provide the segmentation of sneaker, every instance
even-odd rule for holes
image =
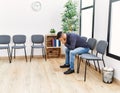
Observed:
[[[74,70],[72,70],[69,68],[68,70],[63,73],[65,74],[69,74],[74,73]]]
[[[63,64],[65,65],[61,65],[60,68],[67,68],[71,65],[67,64]]]

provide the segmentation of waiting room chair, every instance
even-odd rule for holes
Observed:
[[[46,61],[46,57],[45,54],[46,56],[45,51],[45,46],[43,44],[44,40],[44,36],[43,35],[39,35],[35,34],[37,35],[32,35],[31,38],[32,43],[31,50],[30,61],[30,63],[32,58],[33,58],[34,49],[36,48],[36,49],[40,48],[39,49],[41,48],[42,50],[42,54]]]
[[[83,36],[80,37],[85,40],[86,41],[87,41],[87,37]]]
[[[105,68],[104,56],[106,49],[108,45],[108,42],[103,40],[101,40],[97,43],[96,48],[96,55],[95,55],[91,53],[92,54],[89,53],[83,54],[79,57],[82,59],[86,60],[85,63],[85,68],[84,77],[84,81],[86,81],[86,77],[87,65],[88,61],[97,61],[99,72],[100,72],[99,60],[100,61],[102,61]],[[100,57],[100,55],[101,55],[101,56]]]
[[[26,40],[26,36],[24,35],[14,35],[13,37],[13,41],[14,45],[12,46],[11,53],[11,62],[12,60],[12,54],[14,49],[14,59],[16,55],[16,49],[24,49],[25,57],[27,63],[27,59],[26,48],[26,44],[25,46]]]
[[[0,35],[0,50],[7,49],[9,61],[11,64],[10,53],[10,45],[9,47],[10,40],[10,36],[8,35]]]
[[[82,39],[86,41],[87,41],[87,37],[83,36],[81,36]],[[82,54],[78,54],[77,56],[76,54],[77,60],[77,64],[79,60],[79,56]]]
[[[96,45],[97,40],[94,38],[89,38],[87,42],[90,49],[89,53],[92,53],[93,55],[93,51]],[[80,54],[77,61],[77,73],[79,73],[80,66],[81,60],[80,58],[81,54]],[[97,70],[95,63],[94,61],[95,70],[96,69]],[[89,62],[88,61],[88,63],[89,63]]]

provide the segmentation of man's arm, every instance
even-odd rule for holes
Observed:
[[[68,45],[66,42],[65,46],[69,49],[71,50],[75,49],[76,41],[76,36],[75,38],[72,34],[69,39],[70,39],[70,43]]]

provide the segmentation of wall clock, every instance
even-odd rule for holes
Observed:
[[[33,2],[31,6],[34,11],[40,11],[41,9],[41,2],[37,1]]]

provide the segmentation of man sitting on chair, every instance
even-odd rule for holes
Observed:
[[[66,46],[65,51],[65,64],[60,66],[60,68],[70,68],[68,70],[63,73],[65,74],[69,74],[74,73],[74,64],[75,56],[76,54],[80,54],[85,53],[89,51],[89,47],[86,41],[82,39],[79,35],[72,33],[64,33],[60,31],[60,32],[57,33],[57,39],[59,39],[62,43],[63,44]]]

